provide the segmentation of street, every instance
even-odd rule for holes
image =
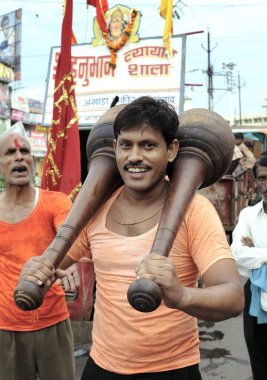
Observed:
[[[221,379],[226,380],[234,380],[238,379],[245,380],[252,380],[251,368],[243,334],[242,325],[243,323],[241,314],[240,316],[221,322],[213,323],[199,322],[199,331],[201,342],[201,362],[200,367],[203,380]]]
[[[242,326],[242,314],[236,318],[221,322],[213,323],[207,323],[199,320],[199,331],[201,342],[201,359],[200,368],[203,380],[221,380],[234,380],[238,379],[243,380],[252,380],[252,376],[250,366],[248,355],[243,335]],[[77,346],[75,350],[76,360],[76,380],[80,380],[82,372],[86,362],[90,346],[88,343],[87,345]]]

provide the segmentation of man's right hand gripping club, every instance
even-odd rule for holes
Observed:
[[[62,284],[65,291],[69,291],[74,292],[80,285],[80,278],[77,264],[75,263],[65,270],[59,269],[55,269],[54,265],[48,260],[42,256],[37,256],[31,258],[25,265],[20,274],[19,283],[25,282],[29,284],[29,282],[34,284],[38,286],[43,294],[55,283],[59,285]],[[28,308],[23,310],[31,310],[31,304]],[[16,302],[19,307],[20,307],[20,303]],[[42,298],[39,303],[42,304]],[[36,306],[39,307],[40,305]]]

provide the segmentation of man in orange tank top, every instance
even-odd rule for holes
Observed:
[[[124,183],[106,202],[93,217],[76,240],[61,264],[63,270],[84,256],[92,259],[96,277],[96,299],[92,337],[93,343],[89,358],[82,376],[82,380],[200,380],[201,376],[198,366],[200,360],[197,318],[208,321],[219,321],[236,316],[242,311],[244,299],[242,285],[232,253],[226,239],[224,230],[217,213],[209,201],[199,194],[195,195],[187,210],[168,257],[163,257],[154,252],[150,253],[169,185],[166,175],[167,166],[175,159],[180,145],[177,140],[178,118],[174,109],[163,100],[157,100],[150,97],[141,97],[124,107],[117,115],[114,125],[115,138],[114,145],[117,166]],[[157,310],[149,313],[141,313],[131,307],[127,300],[127,291],[130,285],[137,277],[152,280],[162,289],[163,301]],[[35,275],[42,283],[48,280],[52,274],[51,268],[42,265],[42,272]],[[21,278],[37,282],[24,270]],[[202,277],[205,287],[200,289],[198,283],[199,273]],[[34,269],[35,263],[27,263],[28,267]]]
[[[52,192],[35,188],[31,184],[33,172],[33,158],[30,145],[26,137],[18,133],[9,131],[0,136],[0,171],[5,183],[5,191],[0,193],[0,332],[0,379],[11,380],[36,380],[38,375],[40,379],[74,380],[74,365],[73,336],[63,289],[59,284],[55,283],[42,306],[38,309],[30,312],[20,310],[14,303],[13,295],[21,270],[26,262],[33,256],[41,255],[44,250],[51,242],[71,207],[71,201],[67,195],[59,192]]]

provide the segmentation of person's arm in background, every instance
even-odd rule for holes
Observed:
[[[80,277],[77,262],[69,257],[67,253],[56,271],[57,282],[59,283],[61,282],[63,287],[65,291],[75,291],[80,285]],[[72,251],[76,251],[77,249],[79,253],[87,254],[88,248],[85,246],[83,251],[80,248],[81,244],[78,239],[75,246],[74,244]],[[89,258],[84,256],[80,258],[77,257],[78,261],[84,264],[91,264],[94,262]]]
[[[255,162],[256,162],[256,157],[255,159],[254,155],[244,143],[243,143],[239,145],[239,148],[243,155],[245,163],[245,167],[248,168],[252,168]],[[242,159],[241,160],[242,162]]]
[[[254,242],[252,242],[250,230],[250,223],[254,223],[251,219],[251,215],[247,213],[247,209],[243,209],[240,213],[238,222],[233,232],[233,240],[231,246],[232,251],[236,259],[240,274],[245,277],[249,277],[251,269],[256,269],[260,268],[263,264],[267,262],[267,248],[258,248],[254,246]],[[247,243],[250,239],[253,245]]]

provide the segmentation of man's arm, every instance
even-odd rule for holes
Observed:
[[[252,162],[253,161],[255,162],[256,160],[253,153],[250,150],[245,144],[246,143],[243,143],[239,145],[239,147],[244,157],[246,158]]]
[[[239,315],[242,311],[244,306],[244,299],[242,283],[234,260],[230,259],[223,259],[218,261],[209,268],[202,277],[205,287],[203,288],[183,287],[176,274],[175,267],[171,259],[156,254],[152,254],[144,259],[137,271],[137,277],[141,277],[149,279],[155,282],[160,286],[163,293],[163,302],[167,307],[181,310],[195,317],[208,321],[219,321]]]
[[[224,230],[218,214],[210,202],[204,197],[198,195],[193,199],[185,216],[173,245],[170,256],[166,258],[153,253],[144,258],[136,272],[137,276],[149,278],[160,286],[163,293],[163,302],[167,307],[181,310],[193,316],[209,321],[220,321],[237,315],[242,311],[244,303],[243,289],[240,276],[233,256],[226,238]],[[194,287],[191,282],[183,283],[178,276],[190,276],[189,270],[195,271],[195,265],[201,274],[205,287],[201,288]],[[196,276],[192,274],[192,281]]]
[[[220,260],[210,267],[202,277],[205,287],[200,289],[198,288],[184,288],[183,292],[184,296],[181,301],[181,304],[184,311],[191,315],[207,321],[219,321],[239,315],[242,311],[244,306],[244,297],[242,283],[234,260],[228,259]]]
[[[247,169],[252,169],[253,166],[256,161],[256,159],[253,154],[249,149],[244,143],[243,143],[239,145],[239,147],[242,153],[244,158],[240,161],[244,163],[244,168]]]
[[[251,214],[247,214],[247,208],[241,211],[239,216],[239,220],[233,232],[233,241],[231,245],[231,249],[236,259],[240,274],[248,278],[250,274],[250,270],[260,268],[263,264],[267,262],[267,248],[258,248],[254,246],[245,244],[243,238],[251,238],[250,227],[250,223],[255,223],[255,221],[251,219]]]

